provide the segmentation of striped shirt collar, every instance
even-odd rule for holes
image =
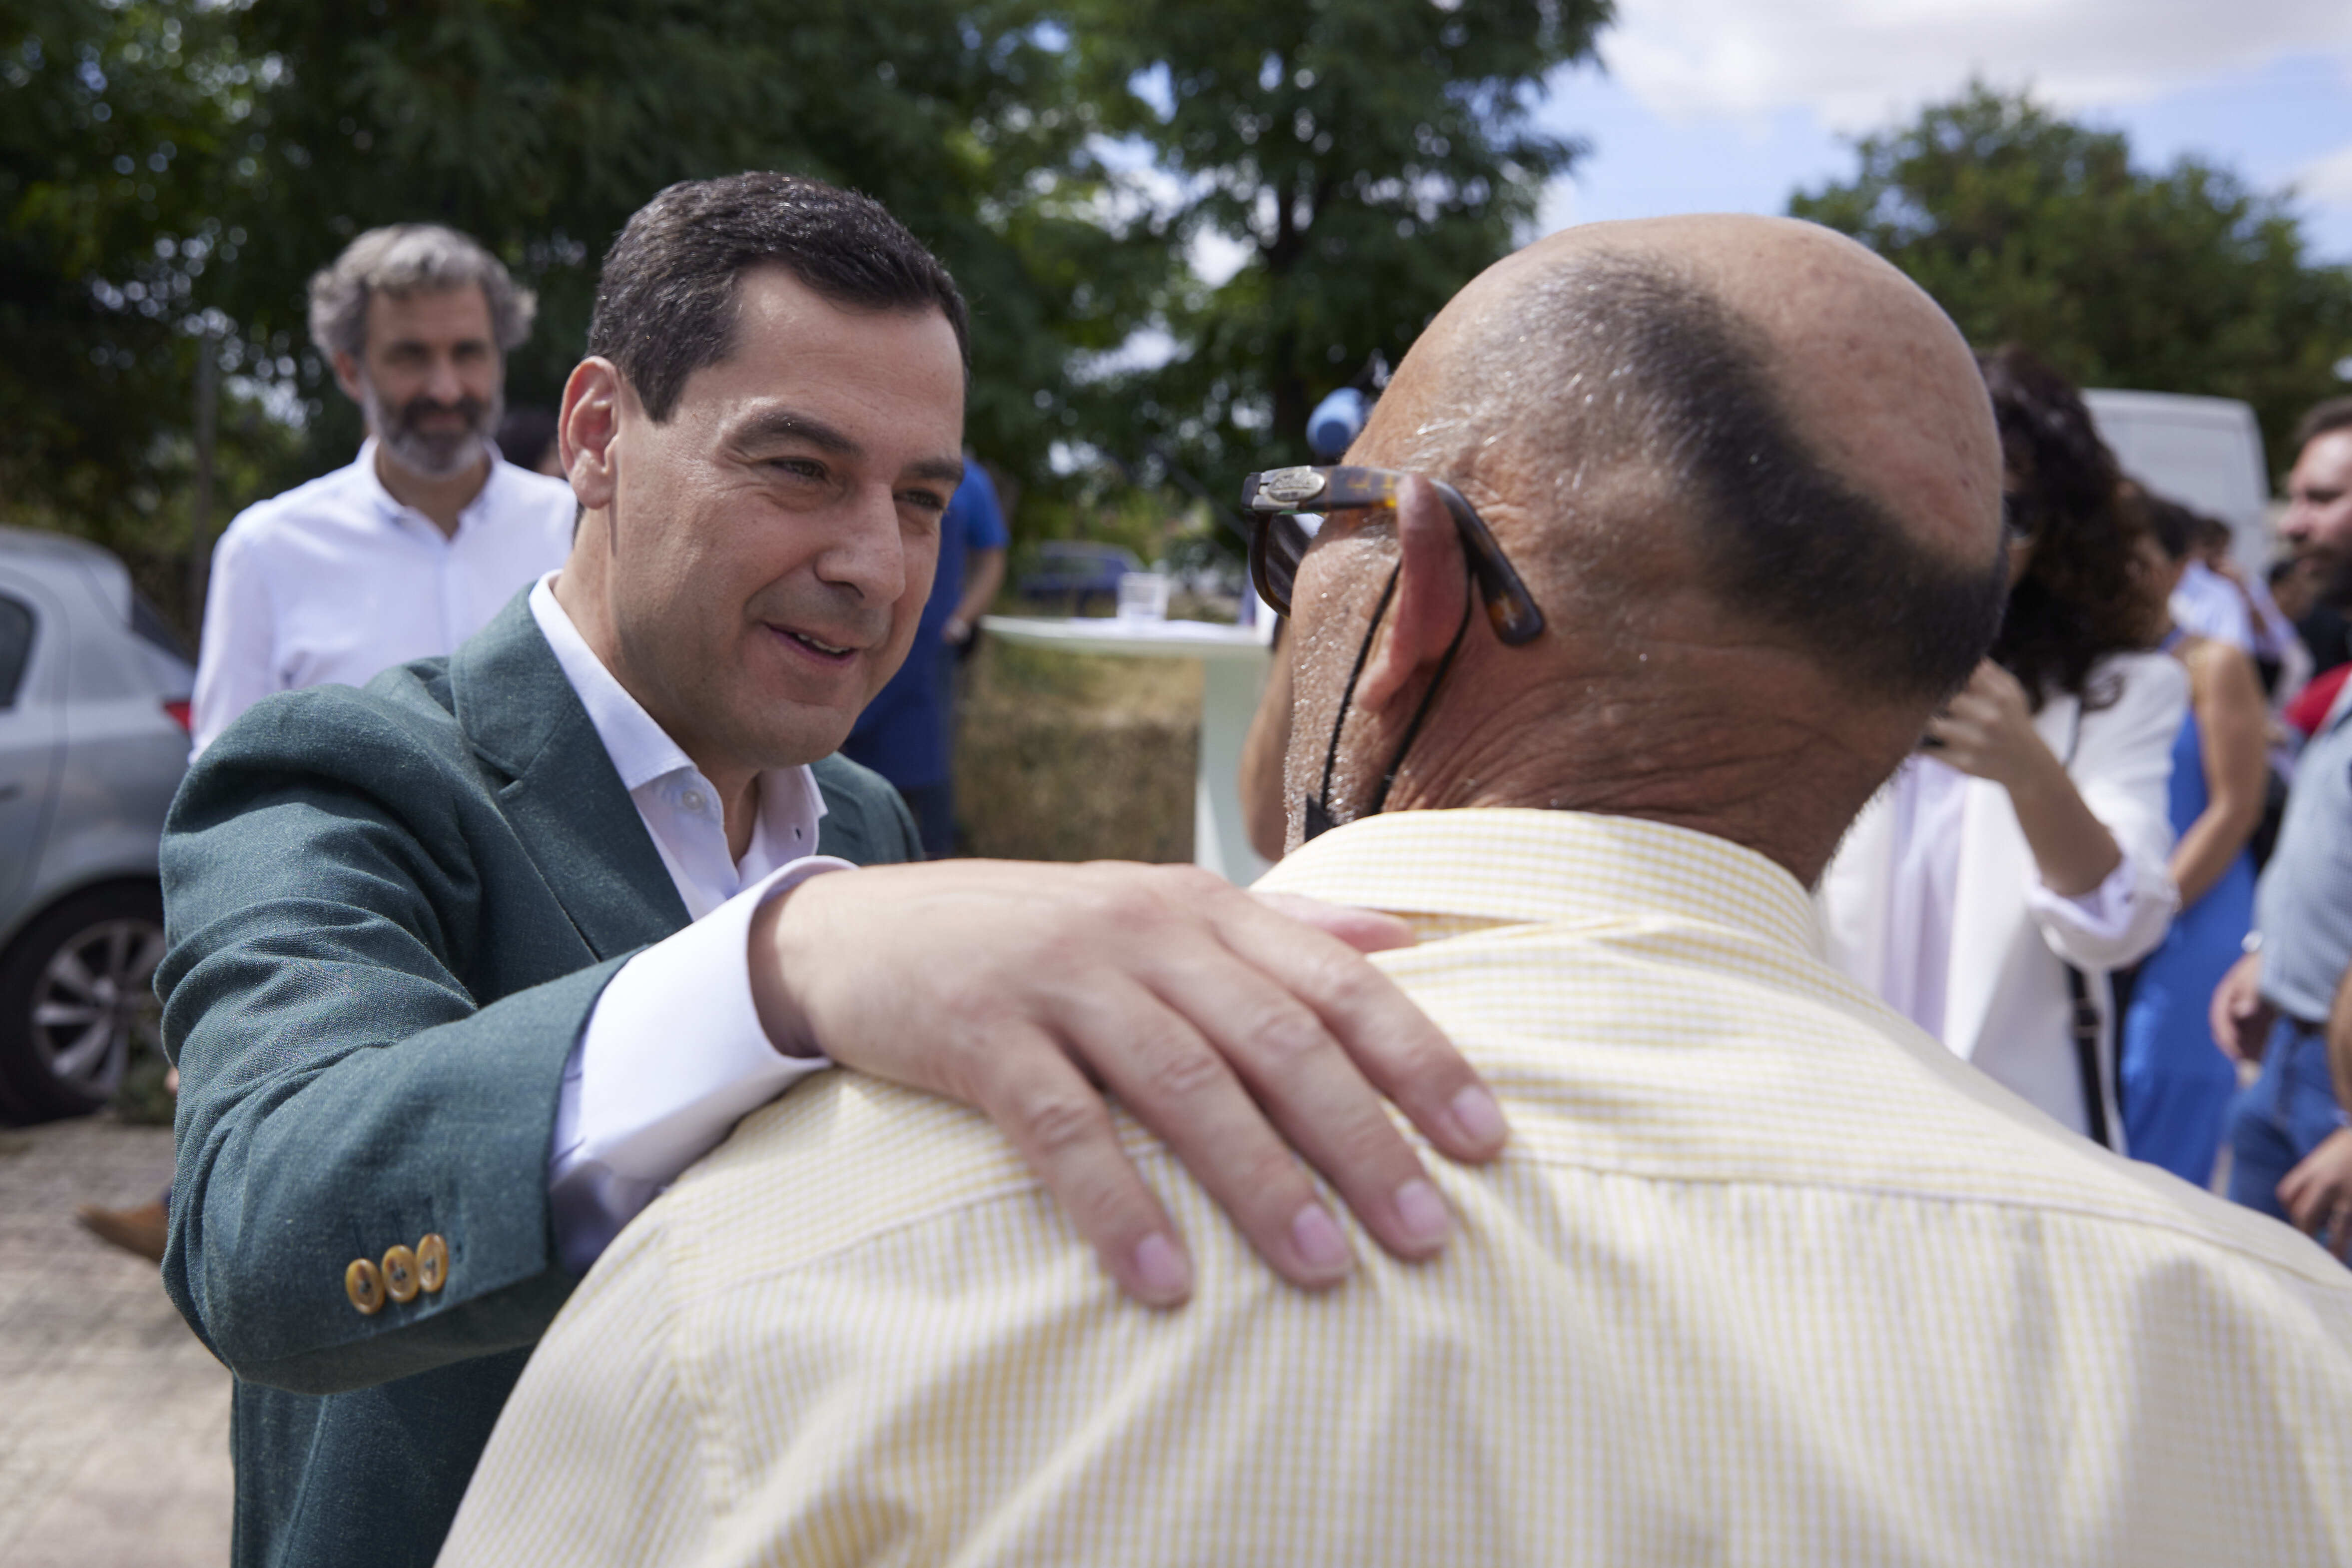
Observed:
[[[1713,835],[1646,820],[1549,810],[1484,808],[1382,813],[1337,828],[1289,855],[1255,884],[1261,889],[1309,894],[1331,902],[1391,912],[1509,923],[1619,924],[1645,915],[1667,915],[1748,931],[1811,957],[1822,950],[1812,900],[1793,874],[1761,854]]]

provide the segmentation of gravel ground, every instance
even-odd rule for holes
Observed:
[[[168,1301],[153,1266],[100,1243],[72,1219],[79,1202],[126,1207],[153,1197],[170,1176],[170,1129],[125,1125],[102,1117],[0,1132],[0,1560],[14,1568],[163,1568],[226,1563],[231,1528],[232,1471],[228,1448],[230,1376],[193,1335]]]

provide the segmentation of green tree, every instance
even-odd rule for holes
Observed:
[[[186,0],[138,0],[102,5],[82,0],[20,0],[0,21],[0,487],[11,520],[83,531],[135,557],[152,558],[184,536],[198,334],[227,324],[204,314],[205,296],[246,237],[218,216],[234,201],[221,152],[251,109],[257,76],[237,56],[227,10]],[[235,398],[225,434],[233,468],[282,445],[274,428]]]
[[[510,397],[551,403],[584,339],[597,263],[626,216],[665,183],[753,167],[812,173],[877,195],[940,253],[973,298],[975,379],[971,430],[976,445],[1019,471],[1043,470],[1045,434],[1035,394],[1055,392],[1071,350],[1112,342],[1126,329],[1112,289],[1074,299],[1068,277],[1116,278],[1130,269],[1086,215],[1085,116],[1072,100],[1066,60],[1030,0],[983,0],[955,12],[919,0],[603,0],[589,7],[519,0],[367,0],[365,26],[344,0],[283,0],[244,13],[238,37],[248,56],[282,62],[282,74],[257,107],[250,138],[258,209],[300,218],[271,229],[266,258],[253,250],[233,308],[240,319],[299,341],[302,278],[348,236],[375,223],[424,217],[449,223],[480,237],[541,294],[541,327],[510,369]],[[311,369],[303,388],[323,409],[321,457],[350,447],[351,420]]]
[[[1859,139],[1856,176],[1791,198],[1790,212],[1852,235],[1902,267],[1942,304],[1974,342],[2026,342],[2083,384],[2236,397],[2254,406],[2273,459],[2284,462],[2286,432],[2309,403],[2345,390],[2333,368],[2352,350],[2352,269],[2313,263],[2288,198],[2252,191],[2232,172],[2189,156],[2158,172],[2134,167],[2126,136],[2065,120],[2021,94],[2003,94],[1977,84],[1956,101],[1926,109],[1912,124]]]
[[[971,439],[991,459],[1025,479],[1051,474],[1045,456],[1067,361],[1123,339],[1159,264],[1097,222],[1087,107],[1075,98],[1070,53],[1035,0],[982,0],[955,11],[917,0],[605,0],[580,6],[530,0],[30,0],[0,26],[0,197],[10,216],[0,263],[11,354],[0,371],[0,476],[15,508],[128,548],[185,538],[169,503],[184,497],[197,332],[216,333],[232,390],[299,416],[268,465],[245,464],[224,487],[225,507],[348,458],[359,426],[306,338],[305,280],[362,228],[400,220],[442,220],[480,236],[542,298],[539,328],[509,368],[509,399],[551,403],[583,343],[602,252],[631,212],[668,182],[757,167],[795,169],[870,192],[888,204],[949,261],[975,308]]]
[[[1164,366],[1100,379],[1087,392],[1087,425],[1129,457],[1156,440],[1223,487],[1248,467],[1299,456],[1308,410],[1378,354],[1393,363],[1433,313],[1470,277],[1507,251],[1531,218],[1544,182],[1567,169],[1581,149],[1534,128],[1530,113],[1547,75],[1562,63],[1589,58],[1611,0],[1322,0],[1272,5],[1251,0],[1079,0],[1068,9],[1086,99],[1098,105],[1103,132],[1149,159],[1150,191],[1123,226],[1132,239],[1182,252],[1209,243],[1241,247],[1242,266],[1214,287],[1180,269],[1160,295],[1157,318],[1176,349]]]

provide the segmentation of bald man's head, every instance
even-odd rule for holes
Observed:
[[[1692,573],[1726,611],[1810,653],[1866,697],[1938,703],[1964,682],[1997,631],[2006,584],[1998,523],[2000,447],[1961,338],[1926,297],[1885,263],[1827,231],[1777,220],[1689,220],[1593,227],[1520,253],[1475,282],[1430,329],[1425,394],[1410,384],[1422,364],[1400,370],[1407,398],[1447,412],[1418,421],[1398,467],[1494,476],[1553,590],[1604,614],[1658,585],[1659,574]]]
[[[1544,635],[1514,649],[1463,627],[1464,579],[1440,510],[1403,507],[1391,525],[1342,515],[1328,525],[1298,570],[1298,739],[1291,754],[1293,800],[1313,788],[1360,643],[1362,683],[1336,750],[1331,810],[1343,821],[1363,779],[1394,771],[1400,805],[1549,804],[1682,821],[1759,848],[1810,877],[1860,806],[1990,646],[2005,596],[1999,438],[1970,350],[1937,308],[1895,269],[1841,235],[1782,219],[1690,218],[1569,230],[1497,264],[1448,304],[1401,366],[1349,460],[1449,480],[1477,507],[1549,619]],[[1426,708],[1428,737],[1412,739],[1403,718]]]

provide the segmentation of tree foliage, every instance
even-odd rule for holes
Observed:
[[[1041,456],[1030,386],[1057,386],[1063,360],[1120,329],[1074,303],[1059,278],[1069,271],[1118,275],[1102,231],[1071,214],[1083,197],[1069,179],[1087,125],[1070,103],[1063,54],[1040,43],[1037,6],[989,0],[954,11],[913,0],[606,0],[586,6],[527,0],[366,0],[371,24],[355,28],[343,0],[278,0],[247,13],[241,36],[248,51],[291,64],[285,86],[267,100],[263,204],[310,219],[276,231],[273,255],[236,306],[241,319],[299,329],[299,293],[288,286],[352,235],[373,224],[429,216],[481,237],[541,293],[542,326],[509,372],[514,394],[551,403],[583,340],[597,263],[626,216],[666,183],[756,167],[812,173],[875,194],[944,256],[974,303],[974,439],[1017,464]]]
[[[1046,417],[1072,353],[1118,342],[1158,264],[1124,248],[1091,214],[1087,111],[1072,96],[1068,53],[1032,0],[982,0],[954,11],[913,0],[620,0],[565,6],[537,0],[31,0],[1,32],[5,302],[11,340],[37,346],[0,371],[0,475],[18,508],[120,543],[153,528],[140,501],[184,487],[197,334],[217,333],[233,393],[303,412],[300,434],[253,484],[271,486],[348,459],[358,421],[307,342],[304,284],[355,233],[382,222],[440,220],[482,238],[541,299],[540,326],[509,367],[509,399],[551,403],[584,339],[597,263],[627,215],[667,183],[755,167],[803,172],[875,193],[943,255],[974,305],[971,439],[1017,473],[1045,468]]]
[[[1222,487],[1266,454],[1294,452],[1307,403],[1379,352],[1393,361],[1454,289],[1505,250],[1574,147],[1530,129],[1532,96],[1555,63],[1588,56],[1609,0],[1318,0],[1281,8],[1222,0],[16,0],[0,20],[0,285],[11,353],[0,366],[0,475],[12,513],[153,554],[184,542],[195,356],[209,344],[226,371],[225,508],[348,458],[358,421],[306,340],[305,280],[365,226],[436,219],[478,235],[541,296],[539,328],[509,366],[509,401],[551,403],[583,340],[597,263],[626,215],[668,182],[760,166],[801,171],[870,192],[944,256],[974,304],[971,444],[1036,498],[1086,482],[1054,456],[1063,444],[1133,455],[1155,439],[1183,447]],[[1172,336],[1174,358],[1148,374],[1105,374],[1102,364],[1142,327]],[[1211,286],[1185,267],[1193,246],[1215,236],[1247,251],[1244,266]]]
[[[2255,193],[2231,172],[2190,156],[2156,172],[2133,166],[2126,137],[2063,119],[2022,94],[2001,94],[1978,84],[1956,101],[1926,109],[1912,124],[1860,139],[1856,176],[1791,198],[1790,212],[1851,234],[1902,267],[1941,303],[1973,342],[2025,342],[2083,384],[2232,397],[2254,406],[2273,461],[2286,462],[2285,434],[2308,404],[2345,390],[2333,368],[2352,351],[2352,269],[2313,264],[2288,198]]]
[[[85,4],[85,0],[21,0],[0,19],[0,487],[13,520],[69,525],[123,549],[182,524],[173,507],[184,500],[196,341],[207,294],[247,236],[220,215],[233,205],[234,164],[223,156],[262,84],[238,54],[224,12],[190,3]],[[259,421],[230,421],[231,449],[272,446]]]
[[[1563,62],[1589,58],[1611,0],[1318,0],[1271,6],[1253,0],[1076,0],[1072,27],[1085,99],[1099,105],[1104,130],[1149,159],[1134,236],[1187,255],[1238,246],[1239,268],[1213,285],[1188,268],[1175,272],[1156,303],[1158,323],[1176,346],[1168,363],[1097,386],[1090,427],[1169,444],[1222,483],[1266,462],[1297,459],[1311,404],[1379,355],[1392,362],[1459,287],[1510,248],[1531,218],[1545,180],[1566,170],[1580,149],[1535,129],[1529,114],[1548,73]]]

